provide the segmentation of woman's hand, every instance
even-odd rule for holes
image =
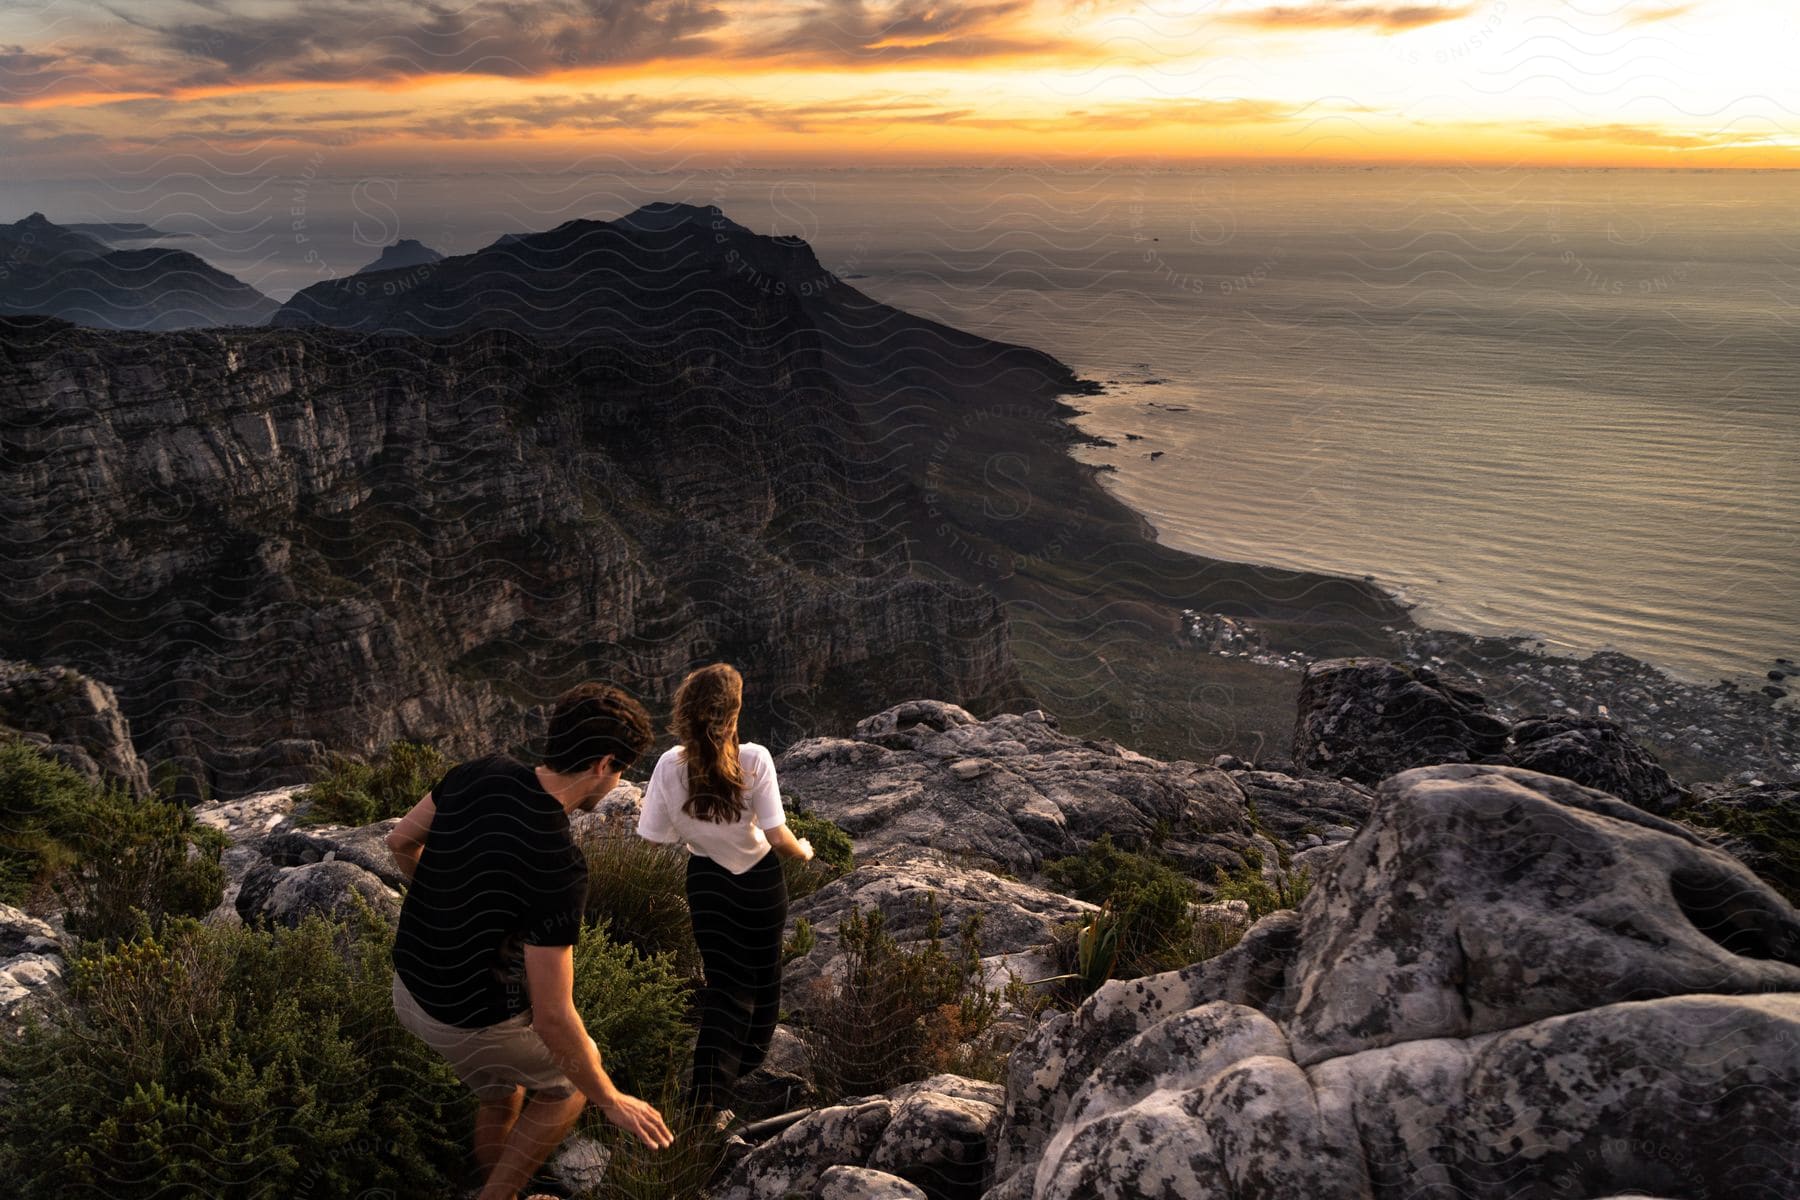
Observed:
[[[802,861],[811,861],[814,856],[814,851],[809,839],[802,837],[797,840],[797,845],[801,853]]]

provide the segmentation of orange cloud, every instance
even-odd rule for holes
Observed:
[[[1464,18],[1474,11],[1475,5],[1409,5],[1391,6],[1333,3],[1314,3],[1305,5],[1271,7],[1222,17],[1223,22],[1267,31],[1333,29],[1373,27],[1381,32],[1398,32]]]
[[[1668,20],[1682,16],[1695,9],[1697,4],[1688,3],[1643,10],[1631,14],[1628,18],[1628,24],[1644,24]]]
[[[1558,141],[1596,141],[1622,145],[1690,149],[1740,145],[1748,141],[1764,140],[1756,136],[1723,131],[1711,132],[1694,132],[1659,129],[1646,126],[1614,123],[1594,126],[1536,126],[1530,130],[1539,136]]]

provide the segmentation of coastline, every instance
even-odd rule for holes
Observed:
[[[1357,577],[1314,569],[1312,574],[1361,586],[1380,594],[1405,615],[1405,621],[1373,626],[1397,642],[1395,658],[1438,671],[1483,694],[1496,714],[1509,721],[1543,713],[1606,718],[1620,724],[1651,750],[1676,779],[1685,784],[1722,780],[1800,780],[1800,703],[1792,698],[1800,688],[1800,665],[1779,686],[1791,694],[1781,698],[1723,676],[1711,683],[1685,678],[1653,662],[1613,649],[1550,651],[1543,639],[1427,624],[1414,615],[1425,605],[1367,575]],[[1092,412],[1065,403],[1072,433],[1068,451],[1098,489],[1135,515],[1144,536],[1168,549],[1226,567],[1262,572],[1293,569],[1238,559],[1212,559],[1164,543],[1153,519],[1124,500],[1106,480],[1118,468],[1073,457],[1079,447],[1114,449],[1119,445],[1103,432],[1091,432],[1075,423]],[[1215,655],[1297,672],[1319,656],[1296,650],[1213,649]]]

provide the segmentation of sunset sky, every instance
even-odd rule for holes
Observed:
[[[1235,159],[1721,167],[1800,166],[1800,6],[1763,0],[1486,0],[1446,4],[1316,0],[1163,0],[1149,4],[1088,0],[831,0],[807,5],[754,0],[506,0],[502,3],[406,0],[22,0],[0,8],[0,152],[14,178],[45,178],[196,156],[216,169],[314,148],[339,162],[478,168],[497,163],[568,164],[612,155],[695,162],[842,164]]]

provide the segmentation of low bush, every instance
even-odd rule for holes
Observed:
[[[783,859],[784,876],[790,901],[799,900],[854,869],[853,841],[847,833],[828,819],[816,816],[802,808],[788,808],[786,812],[788,826],[795,837],[809,839],[815,851],[813,861],[804,863],[793,859]]]
[[[585,926],[574,950],[573,1002],[589,1033],[602,1053],[605,1069],[622,1090],[638,1096],[654,1096],[666,1091],[690,1055],[693,1032],[686,1020],[688,986],[668,953],[645,956],[634,947],[613,941],[604,925]]]
[[[1077,855],[1047,862],[1042,872],[1053,887],[1079,899],[1107,906],[1116,924],[1117,952],[1116,975],[1126,979],[1187,966],[1195,928],[1192,907],[1197,898],[1196,886],[1172,866],[1150,855],[1118,848],[1106,833]]]
[[[19,1197],[104,1197],[115,1200],[186,1195],[233,1196],[256,1200],[343,1200],[375,1194],[421,1199],[451,1194],[461,1181],[473,1101],[442,1060],[398,1025],[391,1004],[390,932],[366,911],[353,929],[312,916],[294,930],[259,931],[176,918],[109,949],[90,942],[71,963],[71,1008],[54,1027],[29,1022],[21,1041],[0,1046],[0,1068],[10,1111],[31,1116],[0,1129],[0,1170]]]
[[[196,823],[185,805],[160,793],[141,799],[115,788],[100,787],[20,739],[0,742],[0,900],[14,904],[45,900],[53,894],[67,910],[67,929],[78,937],[115,942],[132,934],[140,911],[154,933],[169,916],[200,916],[221,902],[224,878],[219,859],[226,840],[222,833]]]
[[[1002,991],[987,988],[982,967],[978,917],[965,923],[953,948],[943,945],[942,921],[932,897],[926,938],[917,946],[901,947],[886,930],[884,914],[877,908],[865,914],[855,905],[840,921],[837,932],[843,963],[842,974],[815,980],[799,1025],[822,1093],[829,1099],[882,1092],[905,1082],[944,1072],[999,1078],[1008,1046],[999,1041],[997,1020],[1007,1001]]]
[[[1236,871],[1221,871],[1213,884],[1213,902],[1241,900],[1248,904],[1251,922],[1279,909],[1297,908],[1309,890],[1312,882],[1310,868],[1303,868],[1297,872],[1278,870],[1272,883],[1253,867],[1247,866]]]
[[[686,895],[686,874],[689,852],[681,845],[659,844],[615,829],[584,831],[577,840],[589,864],[589,886],[586,913],[588,921],[606,926],[615,940],[632,946],[646,956],[668,954],[682,977],[697,977],[701,966]]]
[[[300,797],[310,802],[301,814],[309,823],[331,823],[358,826],[404,814],[435,784],[452,764],[440,751],[428,744],[396,740],[370,762],[343,754],[332,755]]]

